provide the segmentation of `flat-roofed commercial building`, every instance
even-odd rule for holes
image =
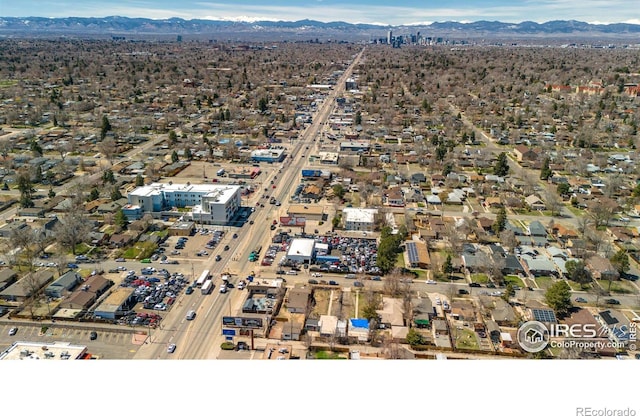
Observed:
[[[205,184],[175,184],[153,183],[153,184],[137,188],[128,195],[128,204],[140,206],[140,214],[151,213],[159,213],[176,208],[192,207],[191,213],[187,214],[193,221],[204,224],[224,225],[235,218],[241,205],[241,187],[237,185]]]
[[[343,208],[343,220],[345,229],[353,231],[372,231],[374,230],[376,218],[378,214],[378,209],[356,208]]]

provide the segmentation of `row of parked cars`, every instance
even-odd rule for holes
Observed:
[[[157,270],[149,266],[142,269],[139,276],[132,269],[128,272],[120,286],[127,287],[135,287],[134,293],[135,299],[138,303],[142,303],[143,308],[158,311],[166,311],[174,303],[177,296],[184,287],[189,285],[189,281],[180,273],[175,273],[171,274],[165,269]]]

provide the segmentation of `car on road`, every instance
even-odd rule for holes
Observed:
[[[13,336],[17,333],[18,329],[17,327],[11,327],[8,333],[10,335],[8,336]]]
[[[96,331],[91,331],[90,336],[90,340],[96,340],[98,336]]]
[[[605,303],[611,305],[620,305],[620,303],[617,299],[611,298],[609,299],[607,299]]]
[[[382,280],[380,276],[374,276],[370,279],[373,281],[380,281]]]
[[[223,284],[220,285],[220,287],[219,292],[222,293],[227,293],[227,285],[223,283]]]
[[[216,255],[215,260],[216,262],[217,260],[217,262],[221,260],[223,258],[219,255]]]
[[[229,245],[225,245],[224,247],[224,251],[228,251],[230,249]]]
[[[318,284],[318,281],[314,279],[309,279],[308,282],[310,284]]]
[[[151,259],[150,258],[146,258],[144,259],[143,259],[139,262],[144,263],[151,263]]]
[[[310,276],[315,277],[322,277],[322,274],[320,273],[315,272],[310,274],[312,275]]]
[[[491,283],[488,283],[487,286],[487,288],[496,288],[495,284]]]
[[[465,295],[469,294],[469,291],[465,289],[459,289],[458,292],[459,295]]]
[[[233,239],[236,239],[238,236],[235,232],[232,236]]]
[[[185,294],[188,295],[192,294],[194,291],[193,287],[192,286],[188,286],[186,290],[185,289]]]
[[[354,281],[353,283],[354,287],[364,287],[364,284],[362,282],[358,281]]]
[[[469,284],[469,287],[481,287],[481,285],[479,283],[473,282]]]
[[[172,353],[174,352],[176,348],[176,344],[172,343],[168,345],[167,350],[168,353]]]
[[[430,279],[425,282],[428,284],[435,285],[436,283],[436,281]]]
[[[338,286],[339,284],[339,283],[333,280],[331,280],[327,283],[330,285],[334,286]]]
[[[196,315],[196,312],[194,310],[190,310],[186,315],[186,319],[188,320],[192,320],[195,319]]]
[[[297,275],[298,273],[298,272],[294,270],[290,270],[285,273],[288,275]]]
[[[252,225],[254,224],[254,221],[252,220],[250,220],[249,224]]]
[[[67,266],[68,268],[73,269],[78,269],[79,266],[77,264],[73,263],[68,263]]]
[[[581,297],[577,297],[576,299],[575,297],[575,302],[580,303],[587,303],[587,300],[585,298]]]
[[[242,290],[244,289],[246,285],[245,281],[240,281],[237,286],[237,289]]]

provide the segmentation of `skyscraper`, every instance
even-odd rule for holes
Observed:
[[[387,44],[392,44],[393,38],[392,34],[392,30],[390,30],[388,31],[387,40]]]

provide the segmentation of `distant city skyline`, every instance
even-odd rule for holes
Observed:
[[[542,23],[555,20],[576,20],[595,24],[626,23],[640,24],[640,10],[629,0],[527,0],[519,1],[497,0],[450,0],[445,3],[431,0],[406,0],[400,3],[378,0],[309,0],[305,2],[289,0],[256,0],[219,1],[191,0],[174,1],[166,0],[20,0],[0,0],[0,15],[5,17],[94,17],[118,16],[163,19],[174,17],[185,19],[230,20],[242,21],[275,20],[293,21],[307,19],[325,22],[339,21],[397,26],[449,21],[472,22],[483,20],[516,23],[527,21]]]

